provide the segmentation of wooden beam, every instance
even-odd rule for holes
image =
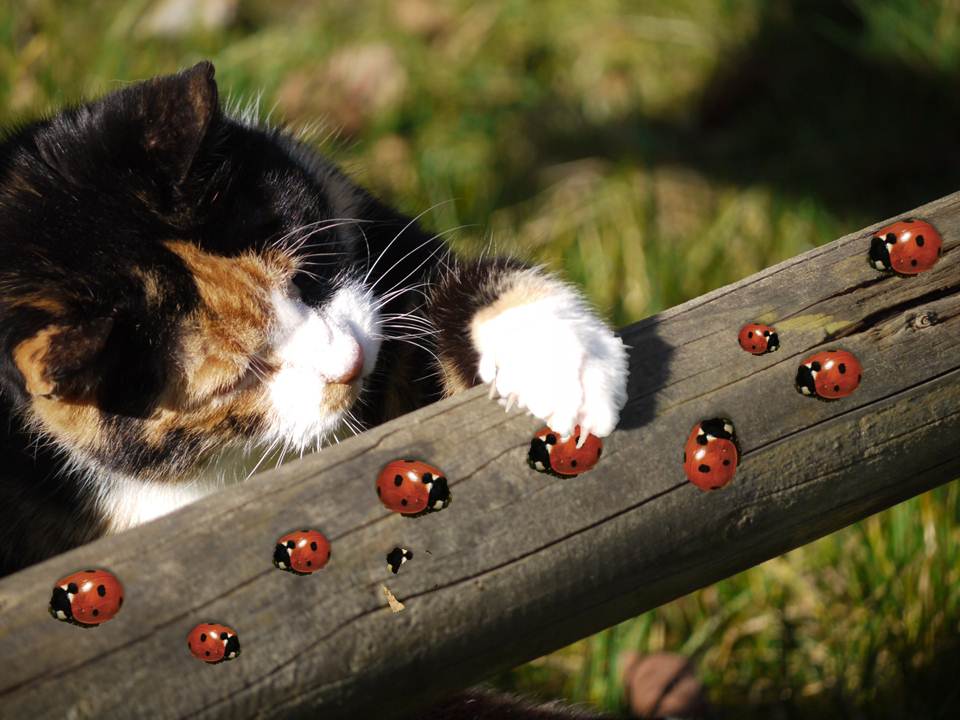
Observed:
[[[327,718],[395,717],[503,668],[516,665],[805,543],[960,475],[960,195],[951,195],[911,213],[935,223],[945,238],[944,256],[935,269],[913,279],[881,275],[867,265],[868,233],[862,230],[630,327],[623,334],[633,349],[629,405],[596,470],[575,479],[560,480],[530,472],[524,461],[530,435],[539,425],[529,417],[504,413],[480,388],[436,404],[141,527],[78,549],[0,581],[0,709],[9,717],[281,717],[306,713]],[[451,481],[453,505],[443,512],[413,520],[386,513],[374,495],[374,477],[386,461],[403,456],[424,457],[444,469]],[[55,578],[90,565],[111,568],[127,587],[121,615],[98,629],[85,631],[50,619],[45,610]],[[695,421],[717,414],[734,418],[745,454],[737,476],[729,487],[707,495],[685,481],[680,463],[683,440]],[[827,345],[853,350],[864,364],[863,384],[851,398],[831,403],[802,398],[792,387],[797,364],[808,354]],[[273,542],[285,531],[307,526],[320,528],[334,541],[331,564],[315,576],[296,578],[271,566]],[[230,624],[240,633],[242,656],[229,663],[205,667],[188,655],[185,638],[192,625],[209,619]],[[735,339],[740,324],[759,318],[774,322],[781,333],[781,351],[755,358],[740,350]],[[386,568],[385,555],[396,544],[412,549],[416,556],[395,577]],[[386,586],[406,607],[392,613],[381,587]]]

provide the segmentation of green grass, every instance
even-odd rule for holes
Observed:
[[[960,4],[955,0],[823,1],[811,0],[484,1],[396,0],[391,2],[242,0],[232,23],[161,38],[143,31],[152,0],[73,3],[38,0],[0,5],[0,118],[5,124],[129,82],[211,58],[223,93],[239,103],[260,96],[261,114],[296,129],[311,127],[317,143],[363,183],[411,214],[433,207],[426,222],[439,231],[463,225],[452,241],[467,252],[500,247],[564,271],[617,325],[634,321],[958,187]],[[955,483],[494,679],[501,686],[620,709],[617,657],[624,650],[671,650],[693,655],[714,701],[733,717],[953,717],[960,705],[954,671],[960,666],[960,490]]]

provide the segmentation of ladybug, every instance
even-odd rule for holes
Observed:
[[[201,623],[194,627],[187,636],[188,649],[198,659],[211,664],[215,664],[233,659],[240,654],[240,647],[238,635],[232,628],[221,624],[213,623]]]
[[[324,535],[318,531],[306,529],[289,533],[278,539],[275,547],[273,559],[274,564],[277,568],[299,575],[306,575],[325,567],[331,556],[330,543]]]
[[[911,219],[894,223],[875,232],[871,240],[869,259],[871,266],[878,270],[894,271],[904,275],[914,275],[932,268],[942,254],[942,239],[938,231],[926,221]]]
[[[123,587],[115,575],[104,569],[91,569],[74,573],[58,580],[53,590],[48,612],[56,619],[85,627],[97,626],[113,618],[119,611],[123,603]]]
[[[380,473],[377,480],[377,494],[383,504],[392,511],[409,516],[415,516],[444,509],[450,504],[451,496],[447,481],[441,470],[427,463],[412,459],[394,460],[387,464]]]
[[[715,418],[702,421],[694,426],[685,443],[683,456],[685,473],[689,481],[704,491],[720,489],[729,483],[733,478],[739,462],[740,452],[732,421],[725,418]]]
[[[850,395],[859,385],[862,375],[862,366],[854,355],[845,350],[829,350],[816,353],[804,360],[798,369],[796,377],[796,388],[801,394],[827,400],[837,399]]]
[[[743,326],[739,332],[738,340],[742,349],[755,355],[761,355],[779,350],[779,340],[775,328],[764,324],[750,323]]]
[[[559,477],[572,477],[592,469],[597,463],[602,453],[603,444],[601,439],[589,433],[581,448],[576,448],[580,438],[580,427],[576,425],[573,435],[565,440],[547,426],[537,432],[531,441],[527,462],[532,469]]]
[[[397,574],[402,564],[413,558],[413,554],[412,551],[399,547],[394,547],[386,557],[388,569],[392,571],[393,574]]]

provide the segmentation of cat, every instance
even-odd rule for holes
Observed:
[[[228,452],[281,447],[301,453],[483,382],[508,406],[526,408],[560,433],[612,433],[626,399],[627,350],[574,289],[546,273],[507,256],[468,261],[456,257],[440,239],[364,191],[310,147],[284,132],[231,116],[221,108],[212,64],[204,62],[178,74],[153,78],[10,131],[0,145],[0,577],[79,545],[163,515],[251,473]],[[584,713],[475,692],[437,707],[431,717],[545,717],[588,717]]]
[[[285,132],[231,116],[221,108],[212,64],[204,62],[179,73],[143,81],[6,133],[0,151],[0,577],[96,538],[164,515],[250,472],[230,457],[278,446],[301,453],[478,384],[489,383],[504,405],[525,408],[565,436],[576,426],[602,437],[613,431],[626,398],[627,354],[624,345],[572,287],[509,256],[466,261],[455,256],[442,240],[364,191],[311,147]]]

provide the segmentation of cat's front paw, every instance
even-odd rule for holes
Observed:
[[[503,397],[508,408],[514,403],[541,419],[562,436],[570,435],[578,424],[584,438],[588,432],[598,436],[608,436],[615,427],[627,398],[628,353],[620,339],[590,310],[575,292],[563,285],[551,283],[550,291],[531,301],[518,304],[499,302],[477,314],[471,328],[473,342],[479,354],[479,374],[484,383],[491,383],[491,392]]]

